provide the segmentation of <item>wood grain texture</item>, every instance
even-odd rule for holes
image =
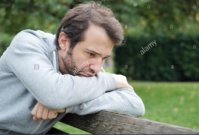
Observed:
[[[65,123],[91,133],[98,134],[199,134],[199,131],[195,131],[191,129],[178,126],[154,121],[140,118],[136,118],[131,116],[114,113],[112,112],[103,111],[98,113],[84,116],[80,116],[73,114],[67,114],[61,121]]]

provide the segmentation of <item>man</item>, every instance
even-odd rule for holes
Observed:
[[[144,114],[144,105],[141,99],[136,94],[128,83],[125,76],[101,72],[100,71],[104,60],[109,57],[114,46],[121,44],[123,37],[123,33],[121,25],[115,18],[110,9],[94,3],[88,3],[79,5],[68,12],[63,19],[58,29],[56,36],[41,31],[25,30],[17,34],[9,46],[0,59],[0,115],[0,134],[44,134],[59,120],[67,113],[75,113],[81,115],[93,113],[103,110],[112,111],[136,116],[140,116]]]

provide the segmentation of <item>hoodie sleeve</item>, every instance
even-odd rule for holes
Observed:
[[[48,51],[47,44],[40,39],[40,37],[32,31],[23,31],[16,35],[11,44],[5,52],[3,57],[5,57],[6,62],[10,71],[17,77],[27,90],[35,97],[37,101],[41,103],[47,107],[52,109],[56,109],[65,108],[85,102],[89,101],[98,97],[107,91],[111,90],[116,88],[116,83],[114,79],[111,74],[105,73],[99,73],[98,76],[92,77],[81,77],[69,75],[63,75],[58,73],[54,70],[53,66],[48,57]]]
[[[145,107],[143,102],[139,96],[134,92],[134,90],[126,88],[122,88],[114,91],[104,93],[103,95],[93,100],[80,104],[80,105],[67,108],[67,112],[70,113],[75,113],[79,115],[84,115],[98,112],[103,110],[125,114],[135,116],[143,116],[145,112]]]

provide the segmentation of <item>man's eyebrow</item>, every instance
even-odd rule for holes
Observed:
[[[108,56],[103,57],[103,59],[106,59],[112,56],[110,55],[106,55]]]
[[[93,53],[97,55],[101,56],[101,54],[93,50],[87,49],[85,50],[88,52]]]
[[[97,55],[101,56],[103,55],[93,50],[87,49],[85,50],[91,53],[93,53]],[[108,55],[104,57],[102,58],[105,59],[111,56],[112,55]]]

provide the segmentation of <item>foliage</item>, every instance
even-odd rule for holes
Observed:
[[[122,23],[125,29],[127,35],[131,37],[143,35],[149,35],[154,34],[163,35],[168,34],[166,35],[182,32],[195,34],[199,30],[198,26],[199,18],[199,7],[198,9],[199,1],[195,0],[181,0],[181,2],[170,0],[112,0],[93,0],[97,2],[107,6],[111,8],[117,17]],[[3,0],[0,4],[0,23],[2,27],[0,29],[0,33],[16,34],[16,32],[26,28],[39,29],[51,32],[55,32],[58,24],[61,19],[66,12],[71,8],[77,4],[87,2],[92,0],[50,0],[39,0],[41,1],[33,0],[11,0],[7,1]]]
[[[172,81],[199,81],[199,71],[198,67],[199,65],[198,61],[199,57],[199,36],[196,37],[184,35],[177,35],[175,38],[155,36],[148,38],[128,38],[126,42],[127,46],[121,47],[115,49],[115,67],[116,73],[123,74],[132,79],[139,80]]]
[[[69,8],[69,7],[72,2],[73,1],[68,1],[60,0],[56,1],[52,0],[45,1],[45,0],[38,1],[34,0],[12,0],[8,2],[6,0],[4,4],[1,3],[0,15],[1,17],[0,21],[2,27],[3,26],[0,30],[5,33],[13,34],[21,30],[28,28],[34,29],[38,29],[50,31],[55,31],[59,21],[60,21],[64,14]]]
[[[179,1],[169,0],[55,0],[39,0],[41,1],[35,0],[2,0],[0,4],[0,37],[1,35],[0,44],[0,55],[9,44],[14,35],[18,32],[24,29],[38,29],[49,32],[55,33],[60,21],[66,12],[77,4],[86,2],[91,1],[95,1],[104,5],[111,8],[124,27],[126,37],[126,44],[130,44],[134,43],[139,44],[144,44],[145,45],[153,40],[160,41],[159,37],[167,37],[172,39],[176,39],[175,43],[179,42],[177,35],[181,33],[190,37],[191,39],[186,41],[191,41],[191,43],[186,43],[188,48],[192,48],[193,42],[191,40],[195,35],[198,35],[199,27],[199,1],[195,0],[183,0]],[[136,73],[140,71],[136,67],[131,64],[136,63],[140,63],[136,66],[141,67],[144,65],[139,59],[146,59],[145,62],[150,70],[146,70],[146,72],[151,71],[153,75],[149,77],[142,78],[148,80],[156,76],[158,76],[153,74],[157,74],[153,69],[154,65],[159,66],[158,62],[162,61],[166,62],[162,65],[168,66],[174,62],[164,59],[171,57],[169,53],[164,53],[163,57],[161,54],[164,48],[159,43],[157,48],[143,56],[139,56],[132,54],[128,51],[128,56],[135,56],[134,61],[130,64],[131,72]],[[174,73],[168,69],[164,68],[165,69],[158,69],[158,70],[160,76],[152,80],[164,80],[162,79],[156,79],[162,77],[162,72],[165,72],[163,78],[165,79],[165,75],[168,74],[166,80],[187,80],[187,78],[178,79]],[[195,62],[191,65],[184,65],[189,62],[184,62],[182,71],[193,69],[197,71],[187,71],[186,76],[190,76],[194,74],[194,72],[198,72],[195,67],[196,67]],[[188,52],[192,55],[196,55],[194,51],[189,52],[187,50],[185,55],[181,56],[187,60]],[[172,52],[175,51],[175,47],[170,47],[177,45],[173,45],[168,40],[169,46],[165,47],[167,48],[171,48]],[[143,37],[149,39],[149,41],[144,41],[140,40],[139,43],[132,40],[143,39]],[[131,50],[132,52],[138,54],[139,50]],[[146,75],[144,73],[140,73],[140,78]],[[127,58],[125,56],[120,58],[122,60],[116,59],[120,61]],[[198,58],[195,56],[190,56],[191,58],[194,57],[193,59]],[[139,49],[140,46],[138,46],[134,48]],[[121,72],[121,68],[116,70]],[[197,77],[190,80],[196,80]],[[170,79],[173,75],[174,79]],[[166,41],[163,46],[166,46]],[[146,62],[148,58],[150,61]],[[150,54],[149,58],[146,57]],[[160,51],[158,52],[152,52],[154,51]],[[132,76],[138,76],[137,74]],[[192,52],[195,54],[191,54]],[[122,69],[123,71],[126,69]]]

